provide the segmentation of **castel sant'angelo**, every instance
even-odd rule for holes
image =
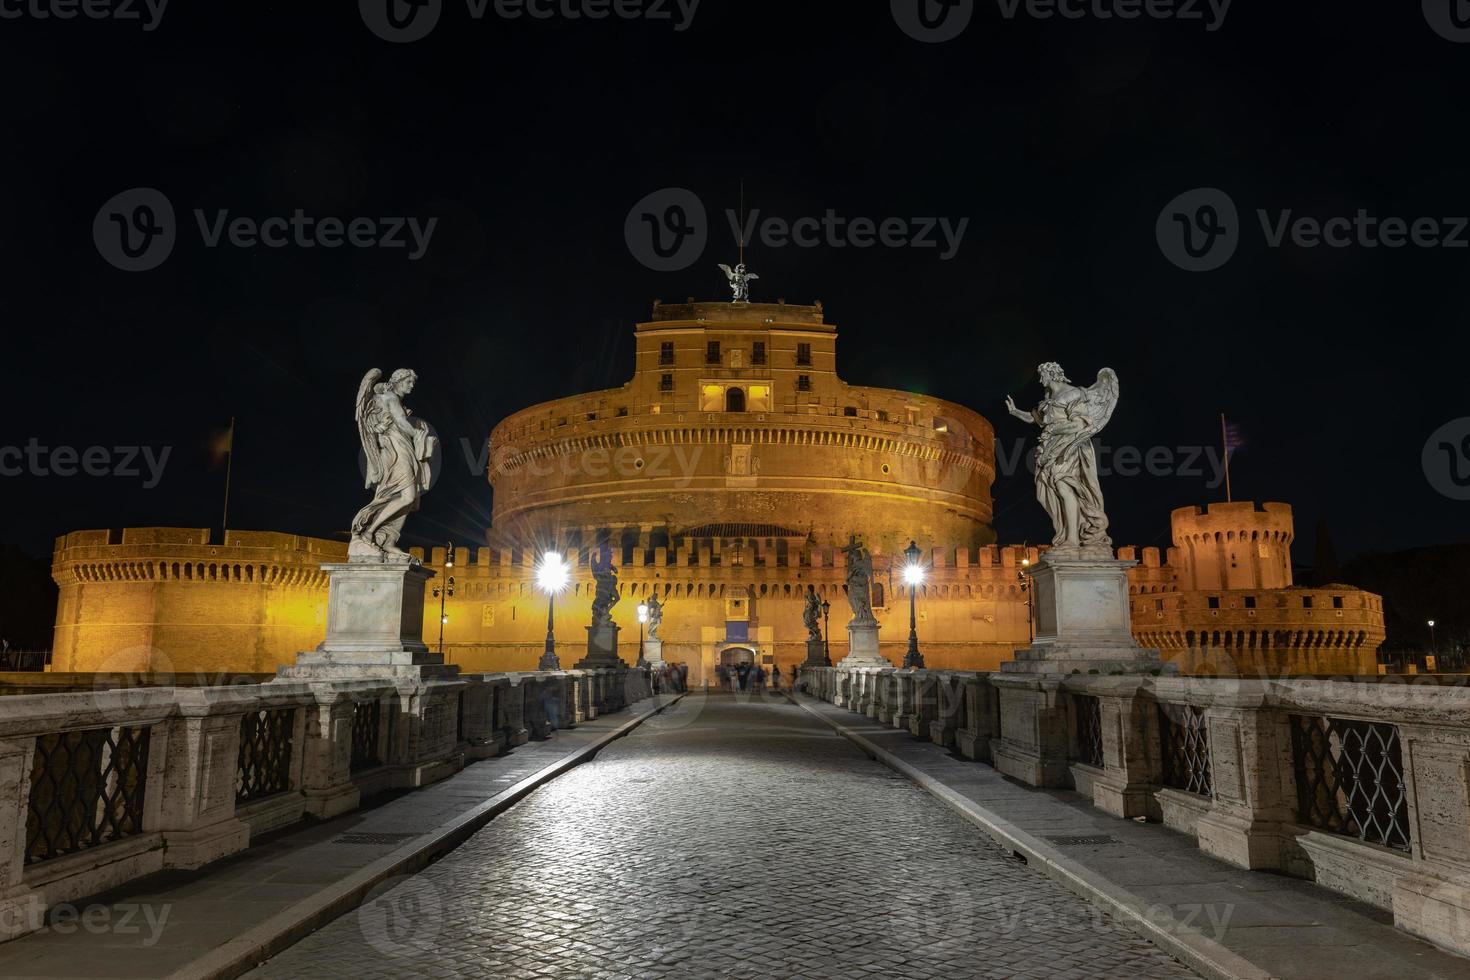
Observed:
[[[556,603],[557,637],[574,645],[589,621],[593,588],[589,557],[604,548],[618,568],[622,659],[639,658],[638,604],[656,593],[664,604],[663,657],[688,665],[692,683],[713,678],[717,664],[750,661],[789,669],[806,658],[805,597],[811,591],[830,603],[830,657],[835,662],[847,652],[844,545],[856,533],[874,554],[873,606],[881,623],[882,652],[898,664],[908,640],[909,593],[900,576],[903,548],[917,541],[928,573],[917,594],[918,636],[928,667],[992,670],[1031,640],[1031,611],[1024,568],[1038,549],[998,545],[992,522],[994,439],[991,423],[969,408],[929,396],[849,384],[838,377],[836,328],[817,304],[693,302],[654,305],[651,319],[635,327],[636,372],[624,386],[532,406],[504,419],[490,435],[493,523],[482,548],[461,549],[451,569],[442,548],[421,557],[439,573],[429,587],[455,576],[455,596],[446,600],[445,654],[465,671],[534,670],[546,635],[546,598],[535,587],[534,566],[547,549],[565,553],[573,581]],[[52,569],[60,594],[51,669],[59,671],[273,671],[319,643],[325,632],[327,580],[319,565],[346,558],[346,543],[273,532],[229,532],[217,543],[205,529],[140,528],[74,532],[57,539]],[[1117,550],[1138,563],[1130,572],[1134,636],[1189,672],[1372,673],[1384,634],[1381,597],[1346,586],[1294,587],[1290,553],[1294,525],[1289,505],[1247,502],[1183,508],[1171,514],[1173,547]],[[433,644],[438,634],[440,601],[426,600],[424,636]]]

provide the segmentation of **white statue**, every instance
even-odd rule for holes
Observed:
[[[647,608],[647,634],[649,640],[659,640],[660,638],[658,634],[663,621],[663,606],[656,593],[651,595],[646,604]]]
[[[865,625],[876,624],[871,598],[871,590],[873,575],[873,563],[871,553],[857,541],[856,535],[850,535],[850,542],[841,549],[846,556],[847,597],[854,616],[852,622]]]
[[[412,557],[397,546],[407,515],[419,508],[421,495],[429,488],[431,477],[430,463],[438,444],[425,421],[413,418],[401,400],[412,391],[418,376],[410,369],[395,370],[387,383],[379,383],[382,373],[376,368],[369,371],[360,384],[355,411],[362,448],[366,458],[366,487],[375,490],[373,500],[357,514],[352,523],[349,559],[355,561],[413,561]]]
[[[729,265],[721,263],[719,267],[726,275],[733,293],[733,302],[740,303],[749,303],[749,282],[761,278],[756,274],[747,271],[746,265],[742,262],[732,269]]]
[[[1119,399],[1119,380],[1112,368],[1102,368],[1094,385],[1085,389],[1073,386],[1058,363],[1050,362],[1038,366],[1039,376],[1047,395],[1031,413],[1019,410],[1010,396],[1005,399],[1008,412],[1015,418],[1041,426],[1041,433],[1035,459],[1037,496],[1055,526],[1054,549],[1075,553],[1086,550],[1112,554],[1093,440],[1109,421]]]

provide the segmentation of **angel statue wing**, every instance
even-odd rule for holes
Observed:
[[[371,431],[369,417],[373,410],[374,387],[382,376],[382,371],[374,367],[366,374],[361,383],[357,394],[355,416],[366,463],[365,471],[366,487],[370,490],[382,480],[382,471],[376,434]]]
[[[726,264],[720,263],[718,266],[728,278],[733,281],[736,275],[734,270]]]
[[[1072,435],[1061,445],[1056,446],[1049,456],[1055,458],[1062,456],[1096,436],[1109,422],[1118,402],[1120,393],[1119,380],[1112,368],[1102,368],[1093,386],[1082,390],[1083,395],[1074,405],[1069,415],[1084,417],[1088,423],[1086,428]]]
[[[1094,436],[1108,424],[1120,397],[1120,388],[1118,376],[1113,369],[1106,367],[1100,370],[1097,381],[1083,393],[1091,431]]]
[[[746,273],[744,277],[748,280],[756,280],[761,278],[758,274],[752,273]]]

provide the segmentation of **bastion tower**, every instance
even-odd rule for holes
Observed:
[[[691,301],[679,304],[655,302],[651,319],[636,326],[636,374],[621,388],[569,397],[527,408],[502,421],[490,436],[494,540],[539,547],[621,541],[640,536],[667,544],[671,537],[797,539],[818,547],[842,543],[856,531],[876,554],[897,554],[913,539],[925,547],[973,548],[993,543],[991,488],[994,477],[993,430],[977,412],[931,396],[848,384],[837,376],[837,328],[825,321],[822,306]],[[730,533],[695,533],[721,527]]]

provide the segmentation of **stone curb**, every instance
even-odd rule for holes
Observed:
[[[679,702],[686,695],[685,691],[666,703],[630,719],[602,737],[538,771],[469,810],[289,908],[170,974],[169,980],[232,980],[286,949],[328,923],[360,906],[372,889],[387,879],[420,871],[437,858],[454,849],[497,816],[544,783],[589,760],[610,743],[626,735],[647,720]]]
[[[1056,847],[1018,827],[894,755],[843,724],[788,694],[790,700],[860,747],[869,756],[911,780],[1040,871],[1109,914],[1191,968],[1215,980],[1269,980],[1273,976],[1220,943],[1186,927],[1172,928],[1147,914],[1150,903],[1062,854]]]

